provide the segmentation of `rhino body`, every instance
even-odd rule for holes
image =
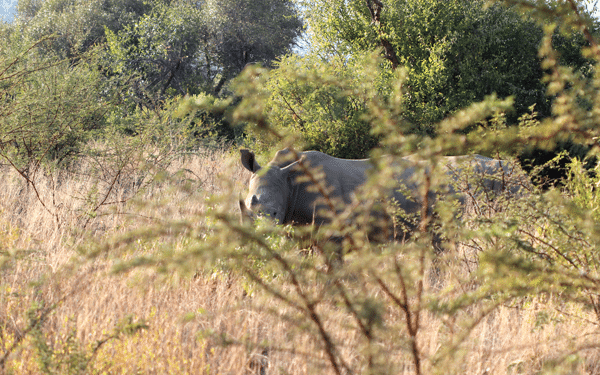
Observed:
[[[278,152],[275,157],[264,169],[256,162],[254,153],[248,150],[241,150],[241,161],[244,167],[253,173],[249,186],[249,193],[245,201],[239,201],[243,217],[261,214],[269,216],[280,224],[321,224],[327,221],[330,215],[324,214],[332,209],[322,200],[323,194],[310,188],[314,184],[306,178],[306,174],[300,164],[323,173],[323,179],[328,188],[329,197],[343,203],[337,207],[352,204],[355,199],[355,194],[367,180],[368,172],[373,166],[369,159],[339,159],[317,151],[298,152],[299,159],[293,157],[293,153],[286,149]],[[520,188],[516,183],[507,184],[514,172],[507,162],[476,155],[444,157],[442,161],[446,175],[452,183],[446,184],[444,194],[453,195],[464,207],[474,191],[498,194],[502,192],[517,193]],[[421,212],[423,205],[420,184],[413,178],[419,169],[427,168],[427,164],[411,155],[398,161],[401,172],[395,177],[399,187],[391,194],[399,206],[406,214],[415,216]],[[460,181],[464,168],[472,168],[471,175],[477,177],[472,181]],[[429,210],[442,193],[429,192],[428,197]],[[414,224],[406,223],[409,232],[414,229]]]

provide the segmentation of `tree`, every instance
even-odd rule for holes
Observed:
[[[285,57],[278,62],[275,69],[269,72],[265,88],[269,99],[265,107],[269,109],[269,120],[272,127],[280,132],[288,131],[300,135],[304,149],[318,150],[341,158],[366,158],[371,149],[377,145],[380,137],[372,134],[369,122],[365,116],[368,104],[363,95],[367,90],[365,81],[370,74],[364,70],[373,56],[368,54],[344,58],[333,57],[325,61],[314,55]],[[383,89],[388,88],[393,75],[390,70],[379,70],[377,80],[368,84]],[[265,134],[257,134],[250,128],[248,132],[255,140],[255,146],[270,148],[273,144]]]
[[[108,44],[108,64],[115,63],[114,73],[123,75],[136,74],[137,76],[131,87],[131,96],[137,100],[138,104],[153,105],[153,101],[167,96],[193,94],[209,89],[215,73],[211,66],[210,54],[206,50],[207,31],[200,11],[195,5],[187,3],[179,3],[172,6],[161,4],[156,6],[150,14],[144,16],[137,22],[116,33],[106,28]]]
[[[219,96],[225,83],[235,76],[249,63],[260,63],[267,65],[278,56],[289,52],[301,30],[302,25],[295,10],[288,1],[270,0],[251,2],[233,0],[218,3],[207,2],[199,3],[184,1],[176,2],[170,5],[157,5],[151,13],[119,32],[107,31],[110,58],[118,63],[117,73],[140,74],[134,85],[136,97],[147,104],[152,101],[162,100],[165,96],[206,93]]]
[[[125,113],[116,118],[133,114],[137,108],[158,109],[172,98],[187,95],[199,95],[228,96],[223,87],[249,63],[258,63],[268,66],[279,56],[290,52],[302,30],[302,24],[298,12],[291,1],[275,0],[250,1],[234,0],[215,2],[180,0],[139,1],[135,0],[88,0],[84,1],[62,0],[27,0],[20,2],[17,20],[6,29],[7,35],[13,33],[12,43],[19,43],[18,37],[32,41],[50,34],[54,35],[35,46],[39,53],[55,58],[75,60],[95,45],[107,51],[97,63],[108,90],[116,90],[120,92]],[[200,114],[192,121],[195,126],[194,134],[214,134],[214,128],[230,139],[236,133],[230,129],[222,114]],[[131,124],[126,126],[126,134],[138,133]]]
[[[63,58],[75,56],[86,51],[94,45],[99,45],[105,43],[105,27],[115,32],[122,29],[126,25],[136,22],[143,15],[152,10],[151,2],[140,0],[88,0],[84,1],[64,0],[25,0],[18,2],[17,15],[13,24],[13,29],[17,32],[35,40],[51,35],[57,36],[45,48]]]
[[[290,52],[302,30],[302,23],[293,4],[287,0],[230,0],[226,1],[208,0],[203,7],[204,16],[206,20],[211,44],[215,46],[216,61],[220,67],[220,78],[214,90],[215,95],[219,93],[224,82],[238,74],[247,64],[260,63],[266,66],[272,66],[272,61],[284,54]]]
[[[350,55],[381,49],[392,69],[400,65],[407,69],[407,96],[405,116],[416,125],[415,132],[431,135],[437,134],[433,124],[456,111],[493,93],[501,97],[514,96],[516,110],[507,117],[512,124],[534,104],[538,113],[543,117],[550,115],[550,101],[545,95],[545,86],[541,81],[543,74],[537,53],[543,30],[533,20],[523,19],[519,9],[495,4],[487,8],[483,1],[397,0],[372,1],[303,1],[304,15],[309,26],[310,47],[322,55]],[[573,55],[573,62],[580,56],[577,48],[569,48],[569,43],[562,43]],[[588,64],[580,59],[577,63]]]
[[[28,50],[16,49],[0,57],[0,98],[0,157],[17,169],[23,177],[28,178],[30,173],[35,174],[42,164],[52,160],[59,164],[68,163],[70,158],[78,155],[83,144],[88,141],[95,132],[100,130],[104,124],[104,115],[112,105],[110,97],[101,98],[102,82],[96,69],[90,68],[97,57],[92,53],[81,56],[77,64],[72,64],[67,60],[39,56],[35,50],[35,43]],[[42,39],[37,44],[46,42]]]

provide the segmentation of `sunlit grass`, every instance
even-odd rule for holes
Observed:
[[[142,373],[172,374],[279,373],[302,374],[331,373],[321,342],[309,333],[295,309],[264,293],[245,278],[219,269],[160,273],[153,268],[141,267],[115,274],[113,270],[120,262],[144,255],[156,255],[165,250],[163,237],[140,240],[124,252],[110,253],[89,261],[79,255],[78,248],[167,220],[202,220],[205,210],[216,209],[210,197],[227,192],[232,182],[241,193],[249,176],[238,166],[235,153],[216,151],[188,158],[173,166],[172,172],[185,168],[183,179],[158,182],[118,208],[108,207],[93,219],[83,231],[78,228],[81,200],[74,198],[89,189],[91,182],[67,176],[58,187],[40,180],[42,199],[53,197],[65,219],[59,224],[11,171],[3,171],[0,189],[0,250],[6,255],[18,249],[24,250],[8,259],[0,277],[0,359],[7,352],[3,371],[16,374],[61,373],[121,374]],[[598,372],[598,350],[591,345],[597,338],[597,320],[592,311],[578,311],[578,306],[565,303],[548,294],[503,305],[487,316],[470,332],[466,343],[448,363],[450,373],[473,374],[531,374],[557,363],[575,373],[592,374]],[[465,332],[459,318],[423,312],[419,334],[419,343],[425,362],[422,370],[429,372],[435,370],[438,356],[446,348],[440,346]],[[365,344],[347,310],[333,303],[325,303],[319,308],[343,358],[352,366],[360,363]],[[380,349],[390,361],[382,367],[402,369],[402,373],[412,374],[414,370],[409,354],[404,316],[396,309],[384,310]],[[464,263],[457,262],[452,272],[447,272],[429,288],[448,288],[469,271]],[[168,238],[171,249],[183,251],[190,246],[189,236]],[[462,312],[464,320],[480,315],[482,308],[475,306]],[[592,347],[567,360],[562,357],[572,349],[587,346]],[[237,196],[230,196],[224,209],[236,213]],[[374,286],[365,292],[371,298],[385,298],[380,290]],[[345,280],[348,288],[363,288],[358,277]],[[306,285],[307,293],[325,290],[329,285]],[[48,314],[35,324],[31,323],[45,308]],[[447,256],[460,257],[460,250]]]

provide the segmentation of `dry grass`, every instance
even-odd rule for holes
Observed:
[[[194,181],[193,189],[176,189],[169,183],[151,185],[139,194],[138,201],[112,205],[100,209],[94,218],[85,215],[86,197],[96,182],[84,175],[40,176],[37,184],[39,197],[8,169],[1,172],[0,189],[0,250],[25,249],[0,275],[0,357],[20,336],[26,339],[8,356],[5,368],[6,373],[33,374],[42,373],[32,335],[24,335],[29,324],[27,314],[34,304],[48,306],[57,303],[42,326],[43,339],[55,354],[55,362],[73,352],[90,353],[94,344],[112,332],[116,324],[130,317],[147,321],[148,329],[109,341],[98,349],[85,373],[206,374],[282,373],[297,374],[331,373],[320,341],[289,323],[296,313],[280,302],[257,293],[249,297],[242,278],[218,272],[198,273],[193,278],[174,274],[163,275],[143,268],[120,274],[110,273],[111,265],[119,259],[106,258],[69,267],[78,247],[86,241],[101,241],[110,236],[169,218],[201,217],[208,208],[207,197],[229,191],[231,181],[235,190],[244,191],[249,174],[235,163],[237,157],[222,151],[207,151],[172,164],[171,171],[185,169],[181,182],[188,178]],[[573,349],[597,338],[597,323],[594,317],[555,302],[551,296],[543,296],[526,304],[502,306],[489,315],[471,332],[468,343],[448,372],[470,374],[531,374]],[[344,309],[332,308],[322,313],[327,316],[326,327],[333,333],[349,366],[359,362],[363,343]],[[441,345],[460,334],[462,328],[452,320],[425,314],[419,335],[421,349],[430,360],[445,347]],[[414,373],[405,338],[403,315],[394,309],[386,312],[384,329],[392,331],[389,341],[380,343],[388,353],[390,364],[396,364],[407,374]],[[583,359],[569,362],[571,373],[594,374],[599,372],[599,352],[583,352]],[[130,188],[124,184],[112,193],[115,200],[126,198]],[[160,250],[140,244],[138,252]],[[232,196],[230,210],[234,211],[237,197]],[[539,325],[541,313],[547,318],[547,324]],[[427,372],[434,367],[427,360],[424,367]],[[448,276],[441,284],[453,283],[452,277]],[[589,316],[589,322],[572,316]],[[473,308],[469,313],[475,316],[481,312]]]

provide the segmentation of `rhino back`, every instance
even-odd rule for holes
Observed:
[[[301,153],[304,165],[316,172],[322,171],[324,175],[324,181],[329,191],[329,198],[340,199],[347,204],[351,202],[355,191],[366,182],[366,171],[372,166],[367,159],[339,159],[317,151],[307,151]],[[298,167],[291,181],[289,206],[293,208],[289,220],[299,223],[310,223],[314,222],[318,224],[324,222],[325,218],[318,214],[321,209],[327,209],[328,205],[323,200],[323,195],[310,188],[313,182],[302,181],[301,177],[306,174]]]

